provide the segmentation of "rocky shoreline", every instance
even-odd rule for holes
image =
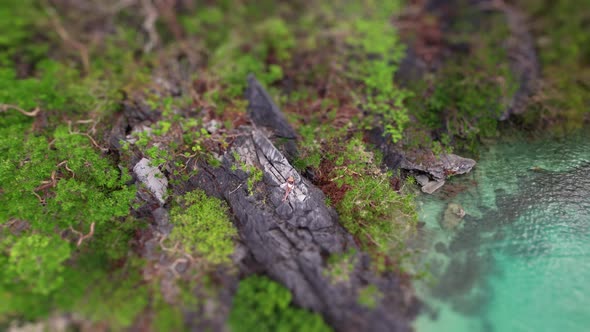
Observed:
[[[337,331],[411,331],[411,322],[418,312],[419,304],[410,284],[394,273],[376,274],[366,253],[362,252],[353,239],[339,223],[335,210],[326,206],[324,194],[292,166],[286,156],[296,157],[295,133],[283,114],[255,78],[251,76],[248,80],[247,98],[249,102],[248,111],[254,125],[238,128],[239,134],[225,153],[220,156],[221,166],[216,167],[200,162],[190,166],[196,174],[183,186],[173,190],[177,193],[201,188],[210,195],[222,198],[228,203],[233,214],[233,222],[239,233],[241,248],[234,258],[234,262],[246,275],[253,272],[266,274],[292,291],[296,305],[321,313]],[[169,180],[158,168],[148,166],[150,160],[137,156],[135,165],[126,166],[133,169],[136,178],[147,190],[138,192],[145,202],[135,213],[153,220],[153,233],[146,238],[145,257],[163,264],[172,264],[171,258],[155,252],[158,240],[169,232],[170,227],[164,199]],[[405,155],[397,151],[386,154],[384,160],[398,158],[402,161],[395,166],[415,174],[418,180],[433,178],[422,185],[422,190],[427,192],[432,183],[441,184],[450,175],[468,173],[475,164],[473,160],[453,155],[446,155],[418,162],[418,154]],[[335,282],[327,273],[329,256],[349,253],[355,253],[349,257],[352,266],[338,278],[346,282]],[[369,285],[377,286],[379,295],[377,305],[371,309],[358,303],[358,293]],[[255,168],[262,171],[261,180],[253,184],[248,180]],[[286,193],[286,185],[289,178],[293,179],[293,189]],[[221,326],[224,319],[220,316],[212,326]],[[270,140],[281,140],[280,151]],[[229,277],[230,287],[235,287],[235,279]],[[133,123],[133,118],[127,118],[120,123]]]
[[[268,320],[267,330],[309,330],[297,322],[313,322],[317,331],[409,331],[423,306],[412,285],[423,272],[412,260],[413,244],[426,223],[419,219],[416,195],[435,194],[430,199],[451,198],[477,183],[450,179],[471,172],[487,141],[496,140],[504,128],[537,128],[561,121],[575,127],[587,120],[585,91],[587,74],[580,63],[585,51],[567,47],[572,41],[588,39],[582,34],[547,29],[564,18],[585,24],[574,8],[535,4],[534,0],[516,4],[495,0],[423,0],[405,4],[352,2],[317,5],[300,1],[272,2],[261,7],[257,2],[128,1],[113,7],[76,0],[52,1],[42,6],[10,0],[9,10],[0,12],[0,16],[23,17],[22,25],[10,27],[0,49],[0,60],[8,65],[0,73],[1,150],[0,199],[4,205],[0,236],[0,297],[23,300],[13,306],[0,306],[0,328],[59,318],[72,329],[229,331]],[[453,200],[440,212],[439,225],[446,233],[459,232],[471,219],[469,212]],[[531,171],[546,174],[545,168],[534,166]]]

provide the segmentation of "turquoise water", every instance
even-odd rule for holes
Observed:
[[[433,196],[422,195],[419,200],[420,217],[425,224],[421,234],[424,245],[423,261],[427,264],[431,277],[415,283],[418,292],[425,302],[425,311],[414,324],[418,332],[506,331],[565,332],[590,331],[590,129],[558,138],[528,137],[514,137],[494,144],[481,154],[479,163],[471,174],[454,179]],[[466,215],[461,219],[451,212],[444,213],[450,203],[460,204]]]

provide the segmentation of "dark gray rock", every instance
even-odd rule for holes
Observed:
[[[416,179],[418,183],[423,187],[421,189],[423,193],[432,194],[443,186],[446,178],[452,175],[456,175],[468,173],[477,163],[473,160],[468,158],[464,158],[453,154],[444,154],[436,157],[430,152],[422,151],[418,153],[407,153],[403,158],[400,164],[400,168],[404,169],[417,174]]]
[[[416,181],[419,185],[424,186],[430,182],[430,180],[427,175],[421,174],[415,176]]]
[[[458,175],[468,173],[477,163],[472,159],[464,158],[454,154],[443,154],[437,157],[428,152],[419,152],[417,153],[407,153],[400,164],[400,168],[416,172],[428,174],[436,181],[444,180],[451,175]]]
[[[150,160],[146,158],[142,158],[133,168],[133,171],[138,180],[143,183],[159,202],[162,206],[165,203],[167,195],[168,180],[157,167],[150,165]]]
[[[427,194],[432,194],[437,190],[441,188],[445,183],[445,181],[443,180],[439,180],[437,181],[428,181],[426,184],[422,185],[422,189],[421,187],[422,192],[426,193]]]
[[[388,168],[392,170],[403,169],[415,174],[417,182],[422,186],[422,191],[430,194],[442,187],[449,176],[454,175],[466,174],[476,165],[476,161],[468,158],[464,158],[454,154],[443,154],[437,157],[431,151],[423,150],[411,152],[403,151],[391,142],[391,138],[383,133],[383,128],[377,127],[367,132],[366,136],[371,144],[373,144],[383,153],[383,164]]]
[[[246,92],[246,98],[249,103],[248,108],[248,112],[251,119],[257,126],[265,127],[272,130],[274,135],[282,138],[295,139],[297,136],[295,130],[291,127],[286,118],[272,99],[262,86],[253,75],[249,75],[248,79],[248,86]]]
[[[510,34],[506,42],[506,49],[510,63],[511,70],[519,86],[509,103],[508,107],[501,117],[501,120],[505,120],[512,114],[518,115],[526,111],[530,98],[535,94],[538,89],[538,83],[541,78],[541,68],[536,49],[534,37],[529,31],[526,16],[514,6],[501,2],[497,2],[498,4],[493,8],[499,11],[504,15]]]
[[[109,148],[117,152],[121,147],[119,142],[126,140],[126,136],[134,130],[137,130],[144,125],[157,122],[160,117],[160,112],[151,109],[143,103],[127,100],[122,103],[122,112],[115,117],[111,131],[107,134],[106,141],[109,142]]]
[[[246,91],[245,96],[248,101],[248,114],[253,123],[260,129],[266,129],[271,133],[270,137],[276,142],[289,159],[295,157],[297,152],[296,143],[297,133],[288,122],[285,116],[274,102],[268,93],[256,79],[253,75],[249,75],[247,80],[248,84]]]
[[[244,246],[250,251],[250,255],[242,253],[243,257],[251,257],[255,262],[256,267],[291,290],[296,304],[320,313],[337,331],[411,331],[410,322],[417,310],[417,301],[411,291],[407,291],[396,275],[392,274],[381,276],[372,272],[369,265],[369,258],[359,250],[351,236],[339,225],[337,215],[325,205],[323,193],[296,172],[287,160],[261,131],[253,130],[251,135],[240,136],[235,142],[231,151],[224,155],[222,166],[216,168],[201,165],[198,175],[190,179],[193,186],[203,188],[209,193],[223,198],[228,202],[235,217],[234,223]],[[335,281],[326,269],[328,256],[341,253],[354,251],[353,266],[342,281]],[[359,291],[368,284],[375,284],[381,293],[376,307],[372,309],[362,306],[358,300]],[[237,168],[244,164],[254,166],[264,171],[263,180],[248,191],[246,173]],[[286,184],[288,177],[294,178],[294,187],[285,200]],[[235,153],[239,154],[240,162],[233,160]]]

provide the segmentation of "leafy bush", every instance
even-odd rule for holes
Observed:
[[[532,122],[544,117],[567,120],[566,125],[566,131],[584,125],[583,118],[588,119],[590,98],[588,92],[588,87],[590,83],[590,68],[588,60],[590,56],[590,35],[586,32],[590,27],[588,16],[590,9],[590,3],[570,1],[548,2],[537,0],[525,0],[521,6],[530,10],[535,19],[531,26],[532,32],[541,37],[537,39],[537,49],[541,63],[544,83],[541,94],[541,103],[537,109],[543,112],[531,112],[525,115]]]
[[[46,20],[43,14],[36,5],[36,1],[32,0],[3,0],[0,9],[0,29],[3,33],[0,36],[0,67],[12,63],[14,57],[18,55],[21,61],[32,62],[38,60],[44,56],[48,48],[47,43],[32,42],[32,38],[37,31],[39,27],[43,25]]]
[[[395,1],[390,3],[379,5],[371,11],[370,18],[359,19],[353,23],[353,34],[347,41],[355,47],[353,55],[356,59],[353,64],[354,77],[363,82],[366,99],[364,103],[371,114],[375,115],[385,130],[384,134],[390,135],[394,143],[400,140],[405,127],[409,121],[407,110],[404,105],[405,99],[410,96],[410,92],[394,85],[394,77],[405,50],[390,22],[390,17],[399,4]]]
[[[265,332],[295,332],[304,331],[308,332],[331,331],[320,316],[305,310],[296,308],[291,305],[292,295],[288,289],[265,277],[253,276],[241,281],[234,299],[229,318],[229,324],[232,332],[248,332],[252,331]]]
[[[382,296],[382,294],[379,290],[376,285],[367,285],[360,290],[358,296],[358,300],[360,304],[368,308],[373,309],[376,307]]]
[[[428,140],[416,145],[428,148],[441,150],[452,142],[457,148],[476,153],[479,138],[496,136],[499,119],[508,108],[519,84],[513,74],[505,47],[502,47],[509,35],[504,15],[496,14],[486,16],[486,20],[477,25],[468,24],[478,12],[467,7],[460,11],[458,21],[463,22],[448,32],[454,42],[471,45],[468,53],[459,53],[447,60],[445,66],[431,77],[416,83],[413,89],[416,93],[415,97],[409,99],[408,105],[418,121],[416,128],[423,127],[427,132],[438,131],[440,142],[432,142],[429,135],[420,130],[415,136],[428,136]],[[417,137],[410,140],[424,141],[422,137]]]
[[[343,226],[352,234],[359,239],[364,249],[373,252],[390,254],[397,253],[404,248],[406,236],[411,230],[417,219],[412,195],[400,195],[392,189],[386,176],[364,177],[356,179],[354,186],[347,192],[338,206]]]
[[[344,152],[336,160],[335,174],[338,174],[336,182],[341,186],[346,185],[348,189],[343,198],[336,206],[342,225],[354,236],[360,241],[363,250],[369,251],[375,259],[382,260],[385,256],[399,259],[404,254],[407,235],[413,230],[417,221],[417,215],[412,195],[399,193],[394,190],[389,182],[392,174],[382,172],[373,165],[380,165],[380,156],[368,151],[358,138],[353,138],[348,143]],[[383,261],[377,261],[379,265]]]
[[[213,55],[214,62],[213,69],[226,85],[225,93],[229,97],[235,97],[241,95],[245,89],[247,74],[253,73],[266,86],[284,77],[282,69],[278,64],[266,63],[267,58],[272,52],[280,60],[287,60],[290,56],[289,50],[295,45],[295,40],[292,32],[283,20],[276,18],[271,18],[260,22],[252,29],[255,34],[237,39],[235,35],[218,48]],[[244,45],[248,45],[249,52],[243,51]]]
[[[107,322],[112,330],[117,331],[121,331],[130,326],[141,311],[145,309],[149,303],[148,293],[149,289],[142,281],[141,275],[136,271],[116,271],[109,276],[105,275],[97,275],[90,279],[94,284],[85,294],[74,301],[73,310],[92,322]]]
[[[47,137],[39,136],[31,130],[32,120],[16,112],[0,113],[0,224],[9,225],[16,222],[25,222],[26,228],[17,234],[4,225],[0,233],[0,302],[12,304],[8,306],[0,305],[0,321],[16,316],[30,318],[42,317],[52,310],[70,308],[79,296],[83,296],[85,290],[93,285],[91,276],[103,273],[116,260],[126,255],[128,251],[128,241],[132,235],[129,224],[119,218],[129,215],[130,202],[135,198],[135,188],[126,186],[129,176],[113,166],[112,162],[93,146],[89,138],[83,135],[69,132],[67,127],[61,126],[47,132]],[[93,236],[82,244],[92,250],[74,251],[72,248],[79,238],[70,228],[85,234],[90,233],[91,223],[95,228]]]
[[[186,194],[178,199],[178,205],[172,208],[171,213],[171,221],[174,226],[169,238],[174,241],[179,241],[190,251],[195,251],[213,264],[224,263],[229,262],[229,256],[232,254],[234,246],[233,240],[237,233],[228,216],[228,207],[226,203],[214,197],[208,197],[202,190],[196,190]]]
[[[52,237],[35,234],[17,238],[11,248],[5,276],[6,280],[13,280],[26,285],[31,288],[31,293],[35,294],[46,295],[61,287],[64,281],[61,275],[64,269],[62,263],[70,257],[70,248],[67,243],[56,237]]]

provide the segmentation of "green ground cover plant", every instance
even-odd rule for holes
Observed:
[[[178,205],[171,210],[171,221],[174,227],[169,239],[173,241],[179,241],[190,252],[194,251],[213,264],[228,263],[234,247],[233,239],[237,236],[236,230],[233,226],[228,216],[228,208],[225,202],[213,197],[208,197],[203,191],[195,190],[184,195],[177,200]]]
[[[509,32],[501,14],[486,14],[484,21],[470,19],[474,13],[462,10],[444,33],[446,46],[461,49],[426,78],[402,88],[395,79],[406,50],[394,17],[404,9],[402,1],[339,1],[312,3],[301,1],[154,1],[4,0],[0,5],[0,255],[0,331],[12,324],[41,321],[55,314],[70,317],[74,331],[81,325],[116,331],[147,328],[161,331],[190,329],[204,306],[218,301],[221,270],[237,278],[230,260],[237,236],[227,204],[200,191],[183,192],[202,161],[219,167],[219,156],[228,151],[241,125],[251,125],[243,95],[248,73],[255,74],[298,131],[299,154],[292,163],[306,177],[325,192],[328,205],[337,210],[342,224],[355,238],[361,249],[369,253],[376,271],[403,271],[409,252],[404,243],[415,231],[417,220],[410,180],[381,168],[382,158],[365,142],[369,129],[381,129],[395,147],[402,149],[427,149],[437,156],[454,151],[476,153],[481,140],[499,136],[500,117],[518,87],[503,46]],[[573,1],[524,0],[515,5],[528,14],[541,62],[543,80],[541,89],[531,100],[531,111],[514,121],[528,125],[562,123],[564,129],[580,126],[588,116],[589,57],[588,4]],[[294,307],[289,290],[264,277],[249,277],[240,282],[228,324],[233,330],[328,331],[320,316]],[[164,206],[174,227],[168,239],[158,233],[140,208],[130,171],[135,160],[145,157],[169,179],[169,194]],[[323,272],[335,283],[345,283],[355,264],[353,252],[329,257]],[[249,175],[245,187],[255,196],[265,173],[257,167],[240,163],[234,165]],[[369,309],[379,304],[379,289],[369,284],[358,295],[359,303]],[[167,263],[194,259],[183,273],[148,260],[150,254],[161,255]],[[111,138],[112,127],[127,116],[130,121],[119,129],[121,149]],[[156,240],[156,253],[146,254],[146,239]]]
[[[386,268],[386,261],[391,258],[400,263],[401,258],[406,254],[405,241],[415,228],[417,221],[417,214],[412,194],[408,193],[396,192],[392,187],[390,181],[392,174],[382,172],[374,166],[380,164],[380,157],[374,153],[367,150],[363,142],[354,137],[347,145],[345,151],[336,161],[336,174],[341,177],[336,182],[349,187],[342,199],[336,206],[342,225],[361,242],[362,249],[372,253],[376,266],[380,270]]]
[[[250,331],[259,331],[263,332],[280,331],[308,331],[312,332],[331,331],[320,316],[312,313],[303,309],[296,308],[291,304],[292,296],[288,289],[266,277],[260,276],[251,276],[241,281],[233,301],[232,310],[229,317],[229,324],[233,332]]]

